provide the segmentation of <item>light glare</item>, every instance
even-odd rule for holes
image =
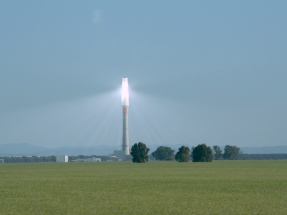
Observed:
[[[123,78],[122,81],[122,105],[128,106],[129,104],[129,98],[128,83],[128,78]]]

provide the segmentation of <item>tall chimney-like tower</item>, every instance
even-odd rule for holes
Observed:
[[[128,78],[122,78],[122,95],[121,99],[122,103],[123,119],[123,140],[122,149],[125,155],[129,155],[130,154],[129,147],[129,134],[128,121],[129,103],[129,99],[128,82]]]

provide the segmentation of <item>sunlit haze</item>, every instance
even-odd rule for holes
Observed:
[[[158,1],[0,1],[0,25],[1,29],[0,52],[0,91],[1,95],[0,116],[0,144],[15,143],[29,143],[36,146],[52,147],[69,146],[87,146],[110,145],[120,150],[122,143],[122,98],[129,98],[129,125],[130,145],[140,141],[150,145],[181,145],[193,146],[203,143],[208,145],[265,146],[287,145],[287,101],[286,97],[287,87],[287,24],[287,1],[171,1]],[[128,77],[128,85],[122,84],[122,77]]]

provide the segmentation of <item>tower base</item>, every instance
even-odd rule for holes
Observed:
[[[114,150],[114,157],[115,155],[118,159],[125,160],[125,151],[119,150]]]

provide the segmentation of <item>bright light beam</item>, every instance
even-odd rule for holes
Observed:
[[[122,100],[122,106],[129,106],[129,98],[128,83],[128,78],[123,78],[122,81],[122,96],[121,94],[122,98],[121,96]]]

